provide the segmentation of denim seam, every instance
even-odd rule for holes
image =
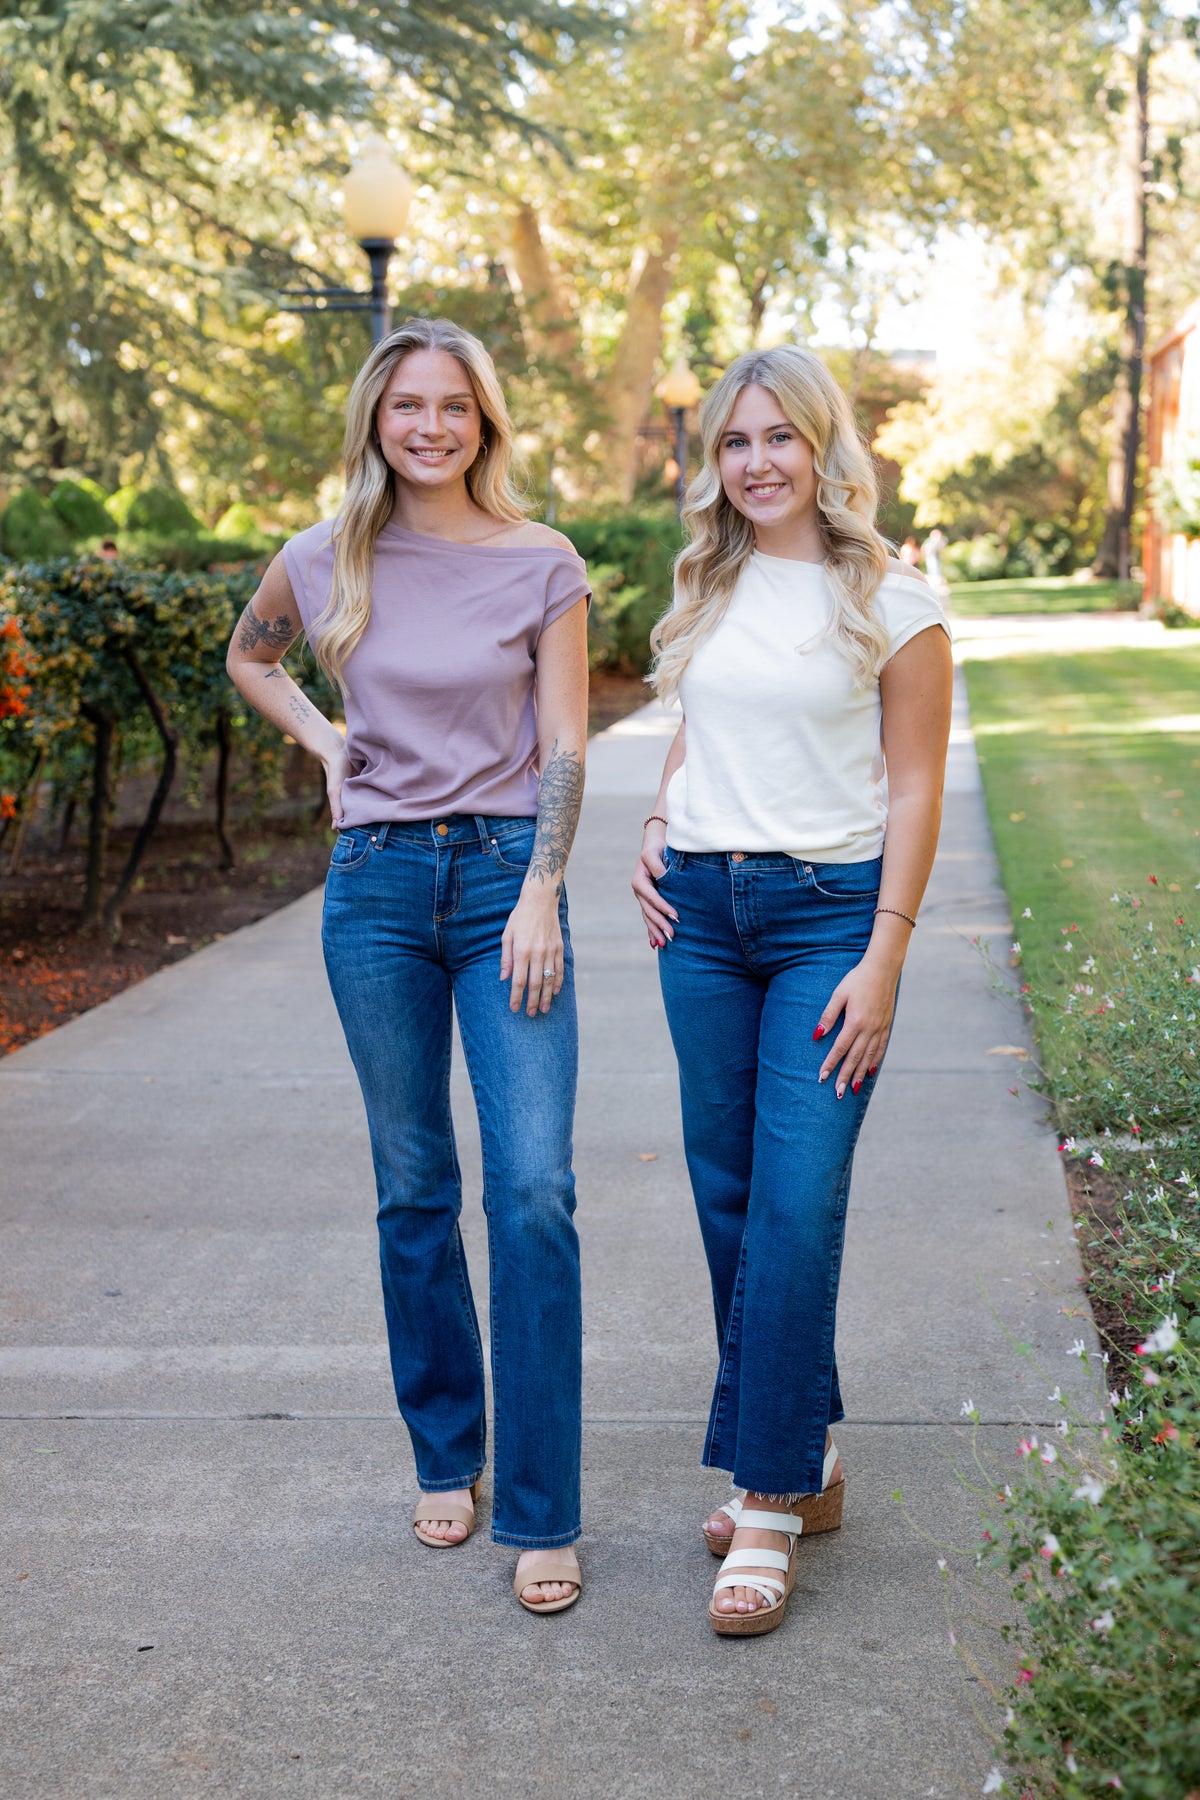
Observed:
[[[418,1486],[423,1493],[432,1494],[470,1489],[481,1476],[483,1471],[481,1466],[474,1474],[461,1479],[432,1482],[428,1482],[421,1478],[418,1470]]]
[[[487,1148],[481,1123],[480,1131],[481,1175],[481,1201],[487,1226],[488,1277],[489,1283],[489,1325],[493,1387],[492,1443],[494,1468],[498,1468],[500,1461],[500,1420],[502,1409],[497,1403],[497,1392],[499,1385],[499,1324],[493,1302],[495,1290],[495,1262],[494,1241],[489,1204],[490,1190]],[[472,1092],[476,1092],[476,1077],[467,1033],[462,1031],[460,1018],[460,1038]],[[486,1379],[482,1345],[477,1338],[477,1352],[482,1377]],[[493,1507],[497,1503],[493,1494]]]
[[[492,1530],[491,1539],[495,1544],[511,1548],[530,1549],[567,1547],[575,1543],[581,1535],[581,1525],[576,1525],[574,1529],[568,1533],[545,1537],[523,1537],[519,1534]],[[531,1575],[531,1584],[537,1578]]]
[[[454,1258],[460,1299],[468,1329],[468,1336],[474,1346],[480,1378],[481,1393],[486,1391],[486,1381],[478,1325],[471,1299],[469,1281],[464,1263],[461,1230],[456,1220]],[[443,1076],[447,1098],[445,1117],[446,1141],[458,1181],[461,1207],[461,1175],[453,1127],[453,1117],[449,1097],[452,1056],[452,1029],[446,1033],[443,1066]],[[486,1401],[481,1410],[478,1446],[476,1458],[481,1470],[486,1462]]]

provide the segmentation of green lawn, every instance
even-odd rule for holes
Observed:
[[[992,828],[1029,978],[1037,988],[1060,984],[1066,977],[1063,927],[1080,926],[1074,941],[1082,956],[1109,943],[1110,895],[1119,889],[1143,896],[1155,907],[1196,916],[1200,878],[1200,642],[1188,640],[1160,647],[1021,656],[966,662],[965,670]]]
[[[950,589],[952,610],[961,617],[971,617],[1038,613],[1046,614],[1137,609],[1142,591],[1140,583],[1108,581],[1080,581],[1072,577],[1018,578],[953,584]]]

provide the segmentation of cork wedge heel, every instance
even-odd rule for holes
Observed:
[[[792,1506],[791,1511],[803,1520],[803,1533],[810,1535],[839,1529],[841,1525],[845,1490],[845,1476],[830,1486],[829,1478],[837,1464],[839,1454],[832,1440],[825,1454],[823,1469],[823,1484],[821,1492],[802,1496]],[[711,1533],[702,1527],[705,1542],[712,1555],[724,1557],[729,1550],[730,1538]],[[744,1504],[740,1496],[716,1509],[731,1518],[736,1531]]]
[[[465,1543],[474,1530],[476,1522],[474,1504],[481,1494],[481,1480],[477,1479],[470,1489],[472,1505],[468,1507],[460,1503],[446,1500],[437,1494],[422,1495],[415,1508],[413,1518],[414,1533],[421,1543],[433,1548],[453,1548]],[[442,1521],[460,1523],[466,1527],[466,1536],[458,1540],[449,1540],[428,1534],[421,1529],[422,1524]]]
[[[804,1528],[802,1519],[794,1511],[769,1511],[743,1507],[739,1519],[740,1527],[788,1534],[788,1553],[767,1549],[731,1550],[723,1561],[708,1608],[710,1622],[717,1635],[742,1636],[763,1635],[777,1629],[782,1622],[786,1605],[794,1586],[797,1560],[796,1547]],[[717,1600],[724,1592],[738,1587],[753,1588],[764,1602],[751,1613],[723,1612],[717,1609]]]

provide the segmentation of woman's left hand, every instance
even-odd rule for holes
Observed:
[[[813,1036],[818,1040],[826,1036],[841,1018],[842,1025],[821,1066],[820,1079],[823,1083],[837,1070],[836,1093],[839,1100],[848,1088],[858,1093],[864,1079],[876,1073],[888,1041],[893,1020],[899,971],[868,956],[852,968],[837,986],[819,1020]]]
[[[525,887],[506,925],[502,938],[500,980],[511,981],[510,1009],[514,1014],[521,1009],[522,995],[527,988],[526,1012],[531,1017],[548,1012],[563,983],[563,941],[558,909],[557,885],[550,882]]]

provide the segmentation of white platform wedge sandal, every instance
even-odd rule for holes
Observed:
[[[803,1531],[809,1535],[839,1529],[841,1525],[845,1487],[845,1476],[830,1486],[830,1478],[838,1460],[837,1447],[831,1442],[824,1459],[821,1492],[803,1496],[794,1505],[795,1515],[803,1519]],[[731,1539],[703,1530],[706,1545],[714,1556],[724,1557]],[[736,1530],[742,1520],[743,1498],[738,1496],[715,1510],[730,1517]]]

